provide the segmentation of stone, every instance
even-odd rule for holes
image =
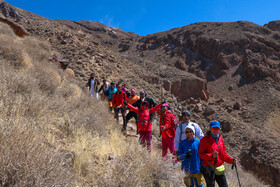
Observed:
[[[204,111],[204,115],[207,116],[209,116],[215,113],[215,110],[211,107],[207,107]]]
[[[190,99],[190,103],[192,104],[196,104],[196,102],[194,98],[192,96]]]
[[[203,110],[202,104],[199,103],[195,105],[194,111],[199,113],[200,112],[204,111]]]
[[[233,105],[233,109],[236,110],[240,110],[241,106],[242,105],[238,102],[237,102]]]
[[[222,130],[227,131],[231,131],[232,129],[231,123],[227,121],[224,121],[222,124]]]

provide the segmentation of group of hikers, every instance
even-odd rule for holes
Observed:
[[[202,176],[203,176],[208,187],[215,186],[215,180],[220,187],[228,187],[227,183],[224,171],[225,171],[224,162],[231,164],[236,167],[237,160],[227,154],[223,138],[219,132],[221,128],[219,121],[212,121],[209,125],[209,129],[205,136],[198,124],[190,121],[191,114],[188,110],[184,110],[181,115],[181,124],[172,112],[172,108],[168,104],[164,102],[157,104],[152,98],[148,97],[146,91],[141,91],[138,97],[135,89],[128,90],[125,83],[108,83],[105,79],[99,90],[97,88],[98,82],[93,73],[85,86],[89,87],[90,94],[97,99],[99,99],[98,94],[101,94],[102,99],[108,99],[108,103],[110,111],[114,110],[115,117],[118,122],[119,118],[119,112],[121,112],[123,120],[123,130],[126,134],[126,125],[131,118],[135,118],[137,130],[136,134],[139,134],[139,141],[142,146],[147,148],[149,152],[151,152],[152,130],[153,113],[157,112],[160,118],[160,122],[159,126],[160,130],[160,134],[162,141],[162,156],[164,160],[167,160],[168,150],[170,151],[175,166],[178,161],[182,162],[181,169],[187,174],[184,178],[184,182],[186,186],[190,186],[203,187]],[[129,109],[128,113],[125,111]]]

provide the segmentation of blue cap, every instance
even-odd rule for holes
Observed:
[[[220,126],[220,122],[216,121],[212,121],[210,124],[210,128],[219,127],[217,128],[221,129]]]

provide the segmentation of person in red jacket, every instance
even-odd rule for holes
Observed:
[[[128,106],[131,110],[137,113],[139,117],[138,126],[138,128],[140,136],[139,140],[141,145],[144,147],[148,147],[147,148],[151,153],[151,147],[152,129],[150,119],[150,115],[158,110],[162,105],[162,103],[161,103],[154,107],[150,109],[148,109],[149,104],[147,101],[143,101],[141,104],[141,108],[140,109],[131,105],[130,103],[124,102],[124,104]]]
[[[162,157],[166,158],[168,153],[168,149],[173,156],[174,154],[174,160],[176,157],[175,147],[174,144],[174,140],[176,132],[174,127],[172,126],[172,122],[173,116],[172,112],[170,109],[169,105],[166,103],[164,103],[161,110],[158,110],[158,114],[160,115],[160,131],[162,139]]]
[[[114,94],[112,102],[115,114],[115,118],[116,118],[118,122],[119,120],[119,112],[120,110],[123,118],[123,126],[125,126],[125,108],[123,107],[119,108],[118,106],[120,106],[123,102],[123,101],[127,100],[127,96],[125,92],[122,90],[122,86],[120,85],[118,85],[117,88],[117,92],[114,93],[116,94]]]
[[[201,139],[199,149],[199,157],[203,160],[202,165],[201,171],[205,179],[207,186],[208,187],[212,187],[215,182],[216,181],[220,187],[226,187],[228,186],[224,172],[223,172],[225,168],[224,169],[223,163],[226,162],[230,164],[235,164],[237,163],[236,159],[234,159],[227,154],[226,149],[224,144],[224,140],[219,132],[220,128],[220,123],[217,121],[212,121],[210,124],[210,130],[208,131],[206,136]],[[216,170],[220,172],[218,173],[214,172],[214,168],[216,168]]]

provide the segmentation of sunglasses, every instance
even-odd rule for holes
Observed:
[[[186,135],[188,133],[192,133],[194,131],[185,131]]]
[[[210,129],[217,130],[221,130],[217,127],[215,127],[213,128]]]

